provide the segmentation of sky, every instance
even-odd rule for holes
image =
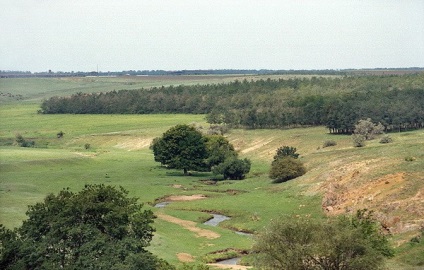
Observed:
[[[424,0],[234,0],[20,0],[1,0],[0,17],[0,70],[16,70],[37,72],[48,71],[96,71],[147,70],[234,69],[334,69],[363,68],[424,67]]]

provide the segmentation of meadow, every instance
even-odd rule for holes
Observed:
[[[397,231],[391,239],[399,254],[389,262],[390,269],[417,269],[422,261],[419,255],[424,252],[423,241],[414,246],[408,241],[419,233],[419,226],[423,221],[421,217],[424,181],[424,134],[422,130],[390,134],[394,143],[381,144],[375,139],[362,148],[353,148],[350,136],[329,134],[325,127],[301,128],[282,130],[254,130],[232,129],[226,136],[239,152],[240,157],[252,159],[252,168],[247,178],[240,181],[211,181],[213,174],[193,172],[192,176],[184,176],[182,171],[166,170],[153,160],[153,155],[149,147],[151,140],[177,124],[194,124],[208,128],[203,115],[162,114],[158,115],[51,115],[37,114],[41,99],[54,95],[66,95],[78,92],[94,92],[118,89],[130,89],[167,84],[180,84],[213,83],[217,81],[234,79],[239,77],[208,76],[188,78],[120,78],[75,78],[63,80],[59,78],[0,79],[0,92],[23,95],[18,101],[11,98],[0,100],[0,222],[9,228],[19,226],[24,219],[27,206],[42,201],[46,195],[68,187],[75,191],[80,190],[85,184],[106,184],[125,187],[131,197],[138,197],[144,208],[151,209],[158,217],[155,222],[156,233],[149,250],[175,265],[184,262],[210,262],[219,257],[226,257],[230,251],[248,251],[253,241],[251,236],[239,235],[233,231],[254,233],[266,226],[270,220],[279,216],[290,218],[325,218],[329,215],[344,214],[347,208],[365,208],[378,209],[390,219],[394,216],[401,218],[404,224],[409,224],[412,229]],[[284,144],[296,147],[308,170],[304,176],[282,184],[273,184],[267,176],[275,150]],[[332,213],[322,208],[325,199],[337,184],[345,199],[334,205]],[[181,196],[203,195],[204,199],[194,200],[175,200],[164,208],[153,207],[156,203],[176,195]],[[232,218],[215,227],[201,224],[211,217],[210,213],[224,214]],[[35,148],[17,147],[14,142],[16,134],[20,134],[26,139],[35,141]],[[326,140],[336,140],[337,146],[322,148]],[[398,202],[400,206],[393,209],[392,201]],[[380,209],[382,205],[387,205],[387,213]],[[56,136],[61,131],[65,134],[61,139]],[[378,184],[383,180],[388,183],[382,187]],[[359,195],[364,198],[351,203]],[[220,251],[226,251],[219,255],[213,254]],[[173,223],[168,216],[174,217]]]

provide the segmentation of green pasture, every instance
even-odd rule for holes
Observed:
[[[220,237],[213,239],[201,237],[177,224],[168,222],[158,218],[155,222],[156,234],[149,249],[160,257],[178,265],[177,253],[190,253],[197,262],[208,261],[212,252],[228,249],[248,250],[252,244],[252,237],[237,235],[234,230],[254,233],[266,226],[270,220],[282,215],[291,218],[309,217],[325,218],[321,209],[322,191],[318,188],[340,167],[347,167],[364,162],[369,165],[368,173],[360,176],[362,182],[396,172],[406,172],[408,182],[398,196],[405,199],[424,186],[424,134],[422,130],[400,133],[392,133],[393,143],[381,144],[376,140],[368,142],[364,148],[353,148],[350,136],[329,134],[324,127],[301,128],[284,130],[231,130],[226,136],[239,152],[240,156],[252,159],[252,168],[246,180],[210,182],[213,177],[210,173],[194,173],[190,176],[184,176],[182,171],[166,170],[153,160],[153,155],[149,148],[150,141],[174,125],[195,123],[207,128],[203,115],[45,115],[37,113],[39,104],[30,99],[41,99],[53,93],[65,94],[75,91],[100,91],[102,82],[89,82],[98,78],[81,78],[79,87],[73,82],[75,89],[70,88],[69,81],[58,79],[33,79],[9,84],[7,80],[0,80],[0,88],[4,93],[6,88],[15,90],[26,96],[27,100],[0,104],[0,222],[9,228],[19,226],[26,217],[27,206],[42,201],[46,195],[68,187],[77,192],[86,184],[107,184],[124,187],[148,209],[184,220],[195,221],[197,227],[218,233]],[[270,164],[277,148],[284,145],[296,147],[308,170],[305,175],[287,183],[273,184],[268,177]],[[201,194],[208,198],[200,200],[171,202],[166,208],[156,208],[152,205],[171,195],[188,195]],[[422,250],[403,245],[399,252],[403,262],[398,262],[396,258],[390,261],[390,269],[396,269],[403,263],[411,261],[415,265],[420,263],[410,257]],[[210,212],[228,215],[231,219],[222,223],[219,227],[212,227],[201,224],[210,217]],[[110,83],[109,87],[138,88],[145,86],[125,84],[122,78],[99,78]],[[22,148],[14,144],[16,134],[20,134],[26,139],[35,141],[35,148]],[[337,146],[322,148],[325,140],[337,141]],[[55,135],[60,131],[65,132],[62,139]],[[47,84],[51,84],[43,93],[42,88]],[[406,161],[405,157],[412,157],[414,161]],[[27,88],[39,89],[34,92]]]
[[[109,77],[69,77],[47,78],[0,78],[0,103],[33,102],[39,102],[43,99],[49,98],[53,96],[66,96],[78,93],[84,93],[103,92],[126,89],[126,90],[166,86],[174,85],[175,86],[183,84],[186,85],[221,83],[227,83],[236,80],[252,80],[272,78],[272,79],[296,77],[310,77],[313,75],[265,75],[261,76],[249,75],[201,75],[197,76],[131,76]]]

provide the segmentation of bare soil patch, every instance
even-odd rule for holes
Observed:
[[[157,217],[168,222],[170,222],[179,225],[184,228],[196,234],[196,237],[204,237],[208,239],[215,239],[220,237],[220,234],[210,230],[198,228],[196,223],[195,222],[181,219],[168,215],[161,213],[157,213]]]
[[[196,194],[192,195],[175,195],[169,196],[163,199],[166,201],[190,201],[204,199],[208,198],[205,195],[201,194]]]
[[[138,150],[147,148],[151,145],[152,139],[153,138],[127,138],[124,140],[119,142],[115,147],[122,149],[125,149],[129,151]]]
[[[249,144],[248,147],[241,150],[241,153],[245,154],[259,149],[272,142],[273,140],[273,138],[266,140],[262,139],[260,140],[256,140]]]
[[[195,257],[190,254],[186,253],[179,253],[178,252],[177,257],[180,262],[182,262],[186,263],[193,262],[195,261]]]
[[[322,202],[323,209],[330,215],[336,215],[346,213],[352,213],[359,209],[369,209],[375,211],[375,216],[381,223],[386,230],[392,233],[401,233],[418,229],[424,225],[424,188],[416,190],[412,190],[408,187],[407,174],[403,172],[385,175],[379,178],[370,180],[365,182],[360,180],[363,173],[366,169],[360,166],[354,166],[353,169],[346,170],[344,174],[340,175],[325,182],[321,187],[324,192],[324,196]],[[414,196],[402,196],[406,193],[412,192]]]
[[[207,264],[210,266],[215,267],[221,269],[229,269],[240,270],[244,270],[252,268],[253,267],[248,266],[236,265],[228,265],[216,263],[212,263],[214,264]]]

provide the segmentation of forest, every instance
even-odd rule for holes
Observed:
[[[386,131],[400,131],[424,128],[424,73],[420,74],[389,75],[297,77],[282,79],[237,80],[233,82],[216,84],[167,86],[129,90],[122,90],[87,94],[80,93],[67,97],[53,97],[43,101],[39,112],[46,114],[146,114],[173,113],[206,114],[207,121],[212,124],[225,124],[231,127],[252,129],[287,128],[303,126],[326,126],[330,133],[351,133],[359,119],[369,118],[384,125]]]

